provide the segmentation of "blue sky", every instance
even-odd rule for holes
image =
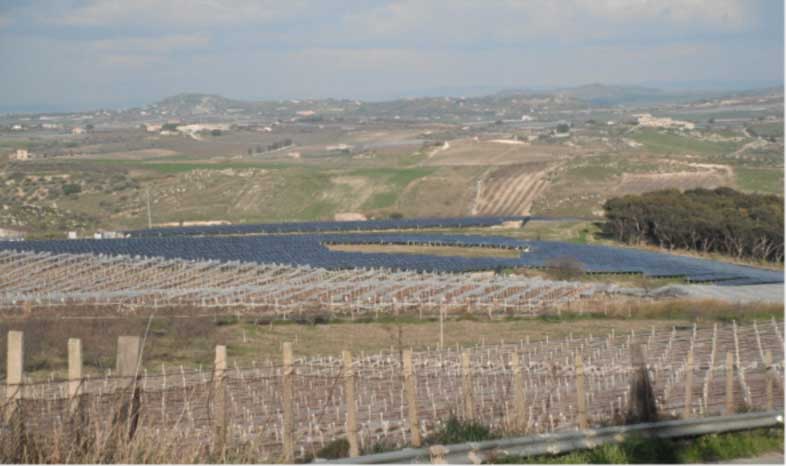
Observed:
[[[784,4],[782,0],[412,0],[401,1],[197,0],[0,0],[0,59],[2,75],[0,107],[7,109],[58,110],[141,105],[181,92],[215,93],[237,98],[267,99],[324,97],[378,99],[427,94],[460,94],[507,88],[571,86],[593,82],[670,86],[674,83],[732,83],[741,87],[782,83],[784,63]]]

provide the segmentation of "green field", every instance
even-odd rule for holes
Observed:
[[[729,142],[717,142],[701,140],[690,136],[657,130],[651,129],[641,129],[634,133],[631,138],[644,145],[644,148],[654,153],[678,155],[687,154],[710,156],[725,155],[733,152],[739,147],[739,143]]]
[[[784,173],[783,168],[757,168],[737,167],[735,170],[737,183],[740,189],[747,191],[778,194],[782,195],[784,191]]]
[[[376,193],[362,205],[362,208],[371,210],[378,209],[383,209],[395,206],[403,190],[412,182],[418,179],[429,175],[434,172],[435,168],[419,168],[389,169],[364,169],[352,171],[351,174],[357,176],[363,176],[384,187],[383,191]]]

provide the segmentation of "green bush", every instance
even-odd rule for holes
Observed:
[[[430,435],[425,440],[426,445],[434,445],[438,444],[443,445],[490,440],[499,437],[486,426],[474,421],[467,421],[461,420],[452,415],[442,427]]]
[[[80,193],[82,189],[81,185],[74,183],[64,184],[62,190],[64,195],[72,195]]]

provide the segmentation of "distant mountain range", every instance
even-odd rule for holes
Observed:
[[[167,118],[196,118],[216,116],[243,116],[290,117],[294,114],[304,118],[339,114],[343,116],[366,117],[390,117],[413,118],[429,116],[444,112],[460,116],[471,114],[478,117],[496,118],[525,113],[535,108],[536,102],[553,110],[585,107],[630,106],[642,106],[672,103],[684,103],[736,95],[757,95],[783,91],[783,87],[737,91],[722,90],[706,91],[665,90],[653,87],[593,83],[581,86],[549,89],[507,89],[492,93],[467,97],[413,97],[393,99],[384,101],[364,101],[347,99],[238,100],[213,94],[185,93],[165,98],[147,106],[118,111],[118,114],[148,115]]]
[[[446,118],[481,119],[489,120],[519,118],[524,114],[546,108],[550,111],[567,110],[574,108],[624,106],[639,107],[663,104],[703,101],[734,95],[764,94],[783,91],[777,88],[741,92],[717,91],[673,91],[641,86],[610,85],[595,83],[581,86],[548,90],[510,89],[487,95],[471,97],[415,97],[373,102],[344,99],[326,99],[245,101],[207,94],[182,94],[166,98],[143,109],[165,117],[176,118],[196,118],[212,116],[262,116],[276,118],[290,118],[294,115],[301,119],[339,118],[404,118],[408,119],[429,118],[442,115]]]

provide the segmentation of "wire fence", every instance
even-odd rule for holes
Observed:
[[[209,369],[181,370],[151,373],[137,368],[130,373],[121,368],[101,376],[32,381],[21,371],[6,373],[4,410],[7,420],[21,413],[30,432],[65,431],[77,429],[74,419],[109,427],[120,419],[133,424],[136,436],[175,431],[183,444],[213,445],[218,437],[240,444],[252,444],[270,460],[312,457],[336,440],[347,439],[361,452],[418,445],[436,431],[451,417],[479,422],[495,430],[531,434],[604,426],[624,422],[636,401],[632,383],[643,368],[651,382],[660,418],[690,418],[783,407],[784,357],[782,323],[771,320],[738,327],[737,323],[642,333],[614,334],[557,340],[435,349],[414,352],[404,349],[369,354],[294,358],[285,345],[282,361],[243,367],[227,364],[224,347],[217,348],[216,365]],[[9,342],[8,367],[13,368],[21,354],[21,335],[18,355]],[[639,348],[644,356],[644,365],[630,358]],[[75,375],[79,358],[68,358]]]

